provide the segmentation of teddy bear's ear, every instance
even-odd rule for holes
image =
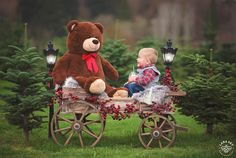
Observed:
[[[76,25],[78,25],[78,22],[80,21],[76,20],[70,20],[72,21],[68,22],[67,27],[68,32],[71,32]]]
[[[103,25],[99,23],[94,23],[101,32],[102,34],[103,32]]]

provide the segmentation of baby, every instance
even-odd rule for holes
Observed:
[[[128,89],[129,98],[130,97],[135,93],[137,93],[144,90],[152,87],[153,86],[157,85],[157,81],[158,82],[160,77],[160,73],[155,66],[156,63],[158,58],[158,53],[155,49],[151,48],[144,48],[139,51],[139,52],[137,60],[137,67],[138,67],[136,75],[131,75],[128,79],[128,84],[127,82],[124,86]]]

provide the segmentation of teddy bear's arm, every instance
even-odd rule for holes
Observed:
[[[61,85],[63,84],[67,76],[67,71],[69,66],[70,60],[70,55],[66,53],[67,54],[65,54],[57,61],[52,73],[52,78],[53,76],[54,83]]]
[[[118,72],[117,71],[107,60],[100,56],[102,65],[105,75],[108,79],[116,81],[114,80],[118,80],[119,76]]]

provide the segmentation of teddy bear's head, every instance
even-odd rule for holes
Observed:
[[[103,27],[102,25],[98,23],[86,22],[80,22],[77,20],[71,20],[67,25],[68,34],[67,39],[67,46],[70,52],[73,53],[81,53],[83,54],[88,53],[92,53],[97,52],[100,50],[103,43]]]

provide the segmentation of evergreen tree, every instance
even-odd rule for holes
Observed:
[[[9,50],[8,45],[11,44],[19,46],[23,46],[22,33],[23,35],[23,25],[15,22],[12,22],[6,18],[2,17],[0,19],[0,56],[3,57],[10,57],[12,56],[14,52],[9,52]],[[11,95],[15,95],[14,94],[10,89],[16,85],[12,83],[7,81],[2,80],[2,76],[0,76],[1,77],[0,82],[0,106],[4,105],[5,103],[6,102],[2,99],[5,98],[7,96]],[[4,62],[0,62],[0,71],[2,71],[6,72],[7,66],[8,65]]]
[[[222,44],[217,54],[217,60],[232,63],[236,63],[236,42],[232,42],[234,41],[230,42],[226,42]]]
[[[9,57],[1,57],[1,58],[7,66],[7,71],[0,71],[1,79],[11,82],[16,86],[9,86],[8,89],[11,89],[12,95],[5,96],[4,100],[6,101],[6,105],[3,109],[5,114],[5,116],[9,123],[17,126],[22,129],[23,129],[23,133],[25,137],[25,141],[28,142],[29,138],[29,132],[35,128],[41,127],[40,126],[43,121],[42,113],[40,114],[46,106],[50,97],[43,85],[45,73],[40,72],[38,68],[39,63],[42,59],[37,52],[35,47],[27,47],[27,42],[25,39],[25,48],[22,49],[16,46],[10,46],[14,51],[13,56]]]
[[[205,56],[197,54],[193,55],[186,56],[185,62],[189,63],[187,64],[192,67],[193,71],[193,75],[189,77],[187,81],[182,84],[182,88],[187,92],[187,96],[182,99],[179,103],[181,109],[180,111],[184,114],[188,116],[192,116],[199,122],[207,125],[206,134],[213,134],[213,125],[219,123],[224,123],[230,120],[229,114],[232,108],[235,104],[232,83],[235,83],[234,79],[230,76],[235,65],[229,65],[231,64],[221,62],[221,63],[212,61],[212,53],[211,51],[210,60],[207,60]]]
[[[101,55],[113,65],[117,70],[120,76],[119,80],[117,81],[108,81],[114,86],[123,86],[124,83],[127,82],[129,73],[132,71],[132,65],[133,67],[136,63],[136,55],[132,54],[134,53],[127,52],[127,48],[129,48],[121,42],[123,41],[108,39],[104,44],[103,48],[101,51]]]
[[[8,49],[9,51],[8,45],[12,44],[13,45],[19,46],[23,46],[23,38],[22,40],[23,30],[24,28],[22,24],[15,23],[11,22],[5,18],[0,17],[0,51],[0,55],[1,57],[5,56],[8,57],[12,56],[14,52],[9,52]],[[6,66],[4,62],[0,62],[0,70],[4,71],[6,70]]]
[[[15,95],[15,93],[11,91],[11,88],[15,87],[17,85],[13,83],[8,81],[2,80],[0,80],[0,93],[1,91],[0,96],[0,109],[2,109],[2,107],[7,103],[4,101],[4,97],[5,98],[9,96]]]

